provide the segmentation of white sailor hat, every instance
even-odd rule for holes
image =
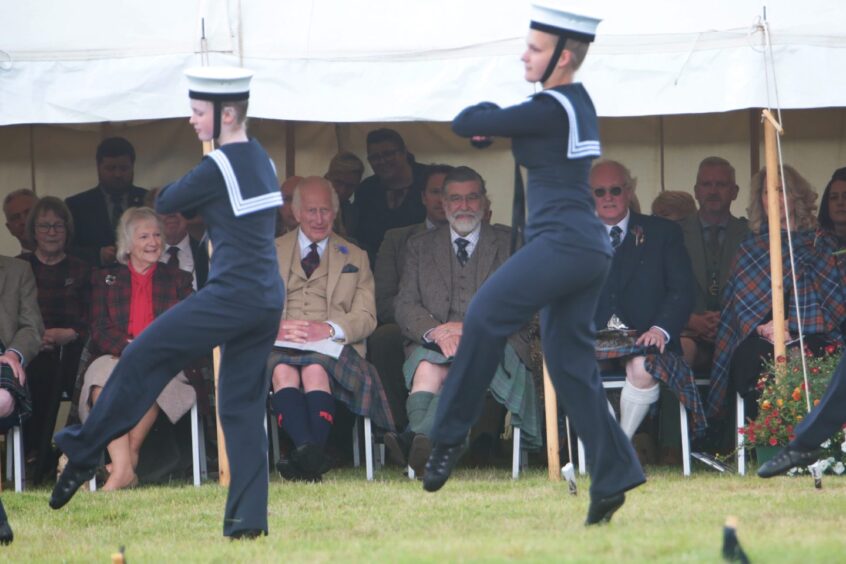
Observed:
[[[242,68],[234,67],[194,67],[184,71],[189,83],[189,98],[212,101],[232,101],[247,100],[249,96],[249,87],[253,72]]]
[[[600,19],[563,10],[550,2],[533,2],[531,9],[531,21],[530,28],[545,32],[586,42],[590,42],[594,40]]]

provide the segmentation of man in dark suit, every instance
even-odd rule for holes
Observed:
[[[447,223],[442,201],[444,178],[454,167],[447,165],[432,165],[425,179],[422,201],[426,211],[426,218],[424,222],[388,230],[378,252],[374,274],[377,312],[380,325],[368,340],[368,359],[377,368],[398,428],[404,428],[407,423],[405,408],[408,391],[402,376],[402,365],[405,359],[403,334],[395,320],[395,300],[398,293],[405,260],[407,241],[416,234],[435,229]]]
[[[95,187],[65,199],[73,217],[75,229],[74,253],[95,266],[105,266],[115,263],[115,229],[122,213],[128,208],[143,205],[147,191],[134,185],[135,149],[129,141],[121,137],[112,137],[103,140],[97,148],[96,156],[98,183]]]
[[[747,219],[734,217],[731,213],[731,204],[736,199],[739,190],[735,180],[735,170],[727,160],[719,157],[708,157],[700,163],[693,192],[699,205],[698,213],[680,221],[684,237],[684,243],[691,261],[696,281],[695,306],[682,333],[681,342],[686,362],[695,370],[710,370],[720,309],[720,297],[737,249],[748,233]]]
[[[631,212],[629,208],[636,184],[628,171],[621,163],[606,160],[598,163],[591,170],[590,181],[598,216],[607,229],[614,252],[612,267],[603,289],[594,319],[598,329],[605,328],[613,316],[638,333],[635,345],[680,355],[681,351],[679,337],[693,306],[693,277],[679,226],[671,221]],[[620,424],[627,437],[632,437],[651,406],[659,398],[659,386],[655,376],[647,371],[644,355],[633,355],[625,358],[626,381],[622,390]]]
[[[26,223],[30,210],[34,207],[38,200],[37,195],[30,189],[23,188],[9,193],[4,199],[3,204],[3,210],[6,221],[6,226],[9,231],[19,242],[21,246],[21,257],[32,253],[35,249],[35,242],[31,240],[26,233]]]
[[[192,274],[194,292],[203,287],[208,277],[209,265],[208,247],[206,243],[194,238],[189,231],[189,220],[180,213],[160,214],[163,227],[164,249],[159,261],[174,266],[184,271]],[[145,206],[153,208],[159,189],[154,188],[149,190],[145,198]]]
[[[361,182],[364,171],[364,164],[356,155],[348,151],[342,151],[335,155],[330,162],[328,170],[324,176],[332,185],[338,196],[340,205],[334,228],[335,232],[345,237],[352,236],[356,232],[358,224],[358,208],[355,204],[355,194]]]

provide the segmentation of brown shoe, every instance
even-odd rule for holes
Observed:
[[[430,439],[426,436],[422,434],[416,434],[412,440],[411,447],[408,458],[408,464],[414,471],[417,478],[422,478],[425,472],[425,467],[432,450],[432,444]]]

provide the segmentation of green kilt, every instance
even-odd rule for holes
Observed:
[[[499,365],[489,388],[495,400],[506,407],[511,414],[511,421],[513,426],[521,429],[521,446],[529,450],[537,450],[543,448],[543,443],[537,395],[532,379],[532,374],[520,360],[511,344],[506,344],[503,361]],[[419,363],[424,360],[439,365],[446,365],[452,362],[438,352],[418,346],[405,361],[403,368],[406,385],[410,391],[414,374]]]

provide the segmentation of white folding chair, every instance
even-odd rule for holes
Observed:
[[[23,492],[25,485],[25,467],[21,426],[19,424],[9,429],[6,436],[6,440],[7,476],[12,476],[14,481],[15,492]]]
[[[353,449],[353,459],[354,467],[360,467],[361,463],[359,432],[359,420],[364,419],[364,446],[366,470],[366,479],[371,482],[374,478],[374,449],[371,424],[371,418],[356,416],[352,431]],[[380,465],[384,464],[385,453],[384,450],[384,444],[379,444],[379,456],[377,462]]]
[[[690,447],[687,412],[683,404],[679,401],[679,407],[681,434],[683,473],[684,476],[689,476],[691,467],[690,454]],[[614,375],[612,376],[603,377],[603,387],[605,390],[618,389],[622,389],[625,381],[625,376]],[[583,475],[586,473],[586,463],[583,442],[578,438],[579,473]]]

